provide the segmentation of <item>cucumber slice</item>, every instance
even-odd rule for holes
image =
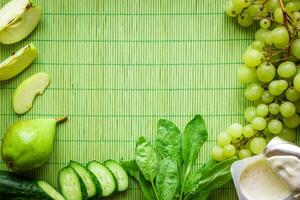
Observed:
[[[73,168],[81,178],[83,181],[87,190],[87,195],[89,199],[95,199],[99,198],[102,192],[101,186],[96,176],[89,170],[85,167],[78,163],[74,161],[71,161],[69,166]]]
[[[80,177],[73,168],[69,167],[65,167],[59,171],[59,184],[61,189],[61,193],[62,193],[66,200],[83,200],[87,199],[87,192],[84,184],[81,178]]]
[[[38,186],[49,196],[54,200],[65,200],[65,198],[59,193],[50,185],[47,182],[43,181],[42,182],[41,180],[37,182]]]
[[[118,185],[118,190],[119,192],[124,191],[128,188],[128,183],[129,179],[127,174],[126,172],[121,165],[116,162],[117,161],[112,160],[108,160],[104,162],[105,166],[110,169],[114,176],[116,177]]]
[[[106,166],[99,162],[95,161],[90,161],[92,162],[88,163],[87,167],[97,178],[100,183],[102,190],[102,196],[105,197],[106,197],[112,194],[116,191],[117,191],[117,183],[116,179],[112,173]]]

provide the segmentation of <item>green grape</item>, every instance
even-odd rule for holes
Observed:
[[[231,143],[231,137],[229,133],[228,135],[228,133],[224,131],[225,132],[222,132],[218,135],[217,140],[218,145],[222,147]]]
[[[272,35],[271,31],[267,31],[265,34],[264,42],[269,45],[273,45]]]
[[[295,12],[300,10],[300,2],[294,1],[292,2],[290,2],[285,5],[286,11],[290,14],[292,14],[292,12]]]
[[[252,106],[247,108],[246,108],[244,112],[244,116],[247,122],[251,123],[252,121],[256,116],[256,108]]]
[[[247,149],[241,149],[238,154],[240,159],[243,159],[251,157],[252,155],[251,151]]]
[[[295,114],[296,110],[296,109],[293,103],[286,101],[287,102],[283,102],[280,106],[280,112],[282,116],[287,118],[291,117]]]
[[[268,0],[268,1],[264,3],[264,7],[269,11],[275,10],[276,8],[280,7],[279,1],[277,0]]]
[[[293,76],[296,72],[296,65],[292,62],[288,61],[284,61],[286,62],[283,62],[278,66],[277,71],[278,75],[281,77],[285,78],[289,78]]]
[[[266,29],[268,29],[270,27],[271,23],[272,22],[268,19],[264,18],[260,20],[260,27]]]
[[[229,144],[225,146],[224,145],[223,150],[224,156],[228,158],[233,157],[236,153],[236,149],[233,145]]]
[[[295,89],[300,92],[300,74],[298,74],[294,77],[293,84]]]
[[[274,80],[270,82],[268,89],[270,93],[271,94],[275,96],[279,96],[281,94],[287,89],[288,85],[287,81],[283,80]]]
[[[274,20],[278,23],[282,24],[283,22],[283,13],[281,8],[276,8],[274,12]]]
[[[278,49],[284,49],[288,47],[289,43],[283,43],[281,44],[274,44],[274,46]]]
[[[285,93],[285,95],[287,99],[288,100],[292,102],[295,102],[299,100],[300,98],[300,92],[298,92],[295,88],[291,87],[287,89]]]
[[[300,39],[295,39],[297,40],[294,40],[291,46],[291,50],[293,55],[297,58],[300,59]]]
[[[225,11],[228,16],[232,17],[236,17],[241,13],[242,9],[237,9],[233,4],[231,0],[228,0],[226,4],[225,5]]]
[[[258,41],[265,42],[266,36],[269,31],[265,29],[259,28],[261,29],[258,29],[255,33],[255,40]]]
[[[296,133],[295,129],[289,128],[284,126],[281,132],[278,136],[286,140],[291,142],[295,142],[296,140]]]
[[[272,102],[273,102],[274,98],[275,97],[271,94],[270,94],[268,90],[265,90],[263,93],[262,97],[261,98],[264,103],[268,104]]]
[[[213,146],[212,152],[212,156],[213,160],[219,161],[220,162],[224,160],[225,160],[226,157],[225,157],[223,148],[219,147],[220,146],[215,146],[214,148]]]
[[[268,106],[265,104],[259,104],[256,109],[256,115],[260,117],[263,117],[267,115],[268,113]]]
[[[241,138],[233,138],[232,136],[232,140],[231,143],[233,144],[237,144],[241,142]]]
[[[259,137],[255,137],[255,139],[254,137],[250,143],[250,147],[251,151],[255,154],[259,154],[263,152],[267,144],[264,138]]]
[[[247,27],[253,24],[254,20],[253,19],[247,12],[245,12],[241,13],[238,17],[238,22],[241,26],[246,27]]]
[[[243,60],[245,64],[249,67],[255,67],[261,64],[263,56],[263,53],[260,51],[256,49],[250,48],[248,49],[247,49],[245,53],[243,55]]]
[[[251,45],[252,47],[252,48],[256,49],[260,51],[262,51],[265,46],[264,42],[263,42],[259,40],[254,40],[256,41],[253,41]]]
[[[273,119],[269,122],[268,127],[268,131],[273,134],[277,135],[281,132],[283,127],[282,122],[276,119]]]
[[[232,0],[232,2],[234,6],[234,7],[242,9],[247,7],[251,5],[252,4],[252,0]]]
[[[249,138],[253,137],[256,133],[254,129],[252,128],[251,124],[248,124],[244,126],[243,129],[243,135],[245,138]]]
[[[267,124],[266,120],[262,117],[256,117],[252,120],[251,124],[253,129],[258,130],[262,130],[266,128]]]
[[[299,27],[300,23],[300,12],[299,11],[297,12],[292,13],[293,16],[292,16],[294,19],[294,23],[296,27]],[[299,31],[298,32],[299,34]]]
[[[269,63],[262,63],[262,64],[258,66],[256,71],[256,75],[259,81],[260,80],[262,82],[266,82],[264,83],[270,82],[274,78],[276,74],[276,70],[273,64]]]
[[[243,83],[249,83],[255,80],[256,78],[256,70],[257,69],[248,67],[245,65],[240,66],[237,70],[237,76],[238,80],[242,82]]]
[[[288,118],[284,117],[282,118],[283,120],[284,125],[290,128],[295,128],[299,126],[300,122],[300,117],[299,115],[295,113],[292,117]]]
[[[279,104],[275,103],[271,103],[269,106],[269,112],[273,115],[278,115],[280,111],[280,107]]]
[[[253,101],[260,99],[264,91],[264,90],[260,84],[258,83],[250,83],[252,84],[248,85],[245,91],[245,96],[248,100]]]
[[[296,103],[295,101],[294,103],[296,110],[297,113],[300,113],[300,103],[299,99]]]
[[[271,33],[272,41],[275,46],[288,45],[289,41],[289,34],[287,30],[284,26],[277,26],[276,28],[271,31]]]
[[[247,8],[247,11],[251,17],[254,17],[252,18],[256,17],[261,16],[259,15],[263,12],[264,6],[260,4],[254,4],[250,6]]]
[[[227,132],[232,136],[230,137],[237,138],[238,138],[242,136],[242,134],[243,128],[241,124],[237,123],[234,123],[232,124],[228,127]]]

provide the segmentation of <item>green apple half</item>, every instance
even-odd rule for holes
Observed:
[[[9,57],[1,63],[0,64],[0,81],[3,80],[7,80],[17,75],[27,68],[33,61],[37,56],[38,53],[36,47],[32,44],[30,44],[26,46],[19,50],[11,56]]]
[[[41,17],[42,11],[39,7],[28,0],[13,0],[4,5],[0,10],[0,42],[4,44],[10,44],[15,43],[20,41],[26,37],[35,29],[39,22]]]
[[[47,87],[49,85],[50,81],[49,75],[46,73],[38,73],[23,81],[17,88],[13,96],[13,105],[14,111],[18,114],[23,114],[29,111],[32,107],[34,99],[37,95],[41,95]]]

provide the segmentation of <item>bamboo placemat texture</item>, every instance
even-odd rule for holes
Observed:
[[[237,67],[241,62],[241,54],[253,37],[255,28],[246,29],[240,28],[234,20],[228,18],[223,12],[224,1],[220,0],[38,0],[37,2],[43,9],[43,19],[36,30],[22,42],[12,45],[0,45],[0,58],[3,59],[27,43],[32,42],[38,47],[39,57],[30,68],[16,78],[1,83],[1,108],[0,112],[1,124],[0,128],[2,137],[7,128],[15,121],[40,117],[52,117],[68,115],[70,120],[58,127],[52,156],[47,165],[29,174],[46,180],[57,187],[57,172],[71,160],[75,160],[84,163],[94,159],[101,161],[108,159],[132,159],[136,139],[143,134],[153,138],[156,134],[156,123],[161,118],[171,119],[183,129],[185,124],[197,113],[202,114],[206,121],[209,133],[209,140],[201,152],[197,164],[202,163],[210,157],[210,150],[215,143],[216,134],[223,130],[232,122],[243,122],[243,110],[248,103],[244,99],[242,85],[236,80],[235,73]],[[48,72],[52,78],[52,83],[43,96],[37,98],[31,111],[27,115],[19,116],[12,111],[12,95],[18,83],[38,72]],[[210,199],[223,200],[236,199],[235,191],[232,182],[213,193]],[[110,199],[144,199],[137,184],[132,183],[127,193],[117,195]],[[0,0],[1,6],[9,0]],[[2,161],[1,168],[6,169]]]

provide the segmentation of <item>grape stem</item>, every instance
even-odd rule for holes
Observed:
[[[289,32],[290,32],[289,26],[288,22],[289,24],[289,21],[291,18],[288,14],[286,10],[284,5],[283,0],[279,0],[280,5],[283,15],[283,17],[284,25]]]

